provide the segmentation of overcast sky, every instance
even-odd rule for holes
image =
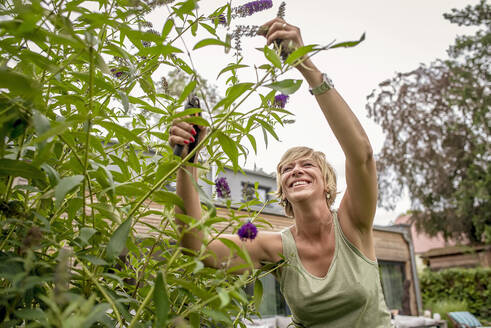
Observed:
[[[336,88],[347,102],[366,130],[375,153],[381,150],[384,140],[384,135],[380,127],[367,117],[366,98],[379,83],[394,76],[398,72],[407,72],[417,68],[420,63],[429,63],[437,58],[447,58],[446,50],[458,34],[468,33],[469,29],[451,24],[441,16],[452,8],[461,8],[469,4],[477,4],[478,0],[413,0],[409,1],[391,0],[354,1],[286,0],[286,21],[301,28],[304,44],[329,44],[334,38],[338,41],[357,40],[365,31],[367,39],[355,48],[335,49],[318,54],[313,59],[314,63],[333,80]],[[280,142],[271,140],[266,150],[261,135],[258,135],[258,155],[249,157],[244,167],[251,168],[255,165],[267,172],[273,172],[280,157],[290,147],[304,145],[324,152],[338,174],[338,189],[342,194],[346,188],[344,176],[344,155],[315,101],[308,91],[308,86],[305,81],[299,90],[291,96],[286,108],[295,114],[296,123],[276,129]],[[231,55],[225,55],[220,47],[211,46],[192,51],[191,56],[199,74],[218,86],[221,95],[225,89],[225,78],[215,79],[219,72],[228,63],[234,60]],[[262,54],[253,48],[264,47],[265,39],[261,37],[243,40],[244,64],[259,65],[266,62]],[[374,224],[387,225],[411,206],[408,197],[403,197],[394,211],[377,210]],[[237,19],[231,24],[260,25],[275,17],[280,1],[273,0],[273,8],[246,18]],[[226,1],[199,1],[200,13],[208,14]],[[155,29],[160,31],[164,22],[159,20],[168,14],[163,6],[156,10],[151,17]],[[254,70],[244,69],[238,74],[242,82],[255,81]],[[301,78],[301,74],[294,70],[286,74],[285,78]],[[185,40],[190,50],[198,40]],[[233,8],[248,1],[232,1]],[[225,29],[220,29],[220,36],[225,35]]]

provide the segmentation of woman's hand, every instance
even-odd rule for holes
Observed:
[[[263,35],[267,40],[267,46],[274,42],[277,47],[281,47],[281,55],[284,61],[288,56],[288,55],[298,48],[304,46],[304,45],[300,30],[299,28],[293,25],[289,24],[282,19],[277,17],[261,26],[258,32],[259,35]],[[304,62],[309,61],[307,58]]]
[[[173,149],[176,145],[180,145],[184,147],[182,152],[181,157],[187,156],[190,145],[194,143],[197,144],[206,136],[207,129],[204,127],[195,125],[182,121],[177,120],[172,123],[169,132],[169,144]]]

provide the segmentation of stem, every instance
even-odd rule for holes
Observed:
[[[98,282],[92,274],[86,267],[81,260],[77,258],[84,271],[89,277],[93,282],[105,298],[110,304],[111,305],[116,316],[119,324],[119,327],[123,327],[123,325],[121,317],[116,305],[114,301],[106,292]]]
[[[129,326],[128,327],[128,328],[132,328],[136,323],[143,310],[149,302],[153,294],[153,293],[155,286],[153,284],[150,290],[142,303],[138,309]]]

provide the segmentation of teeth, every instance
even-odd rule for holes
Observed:
[[[300,185],[305,185],[308,183],[305,181],[298,181],[293,183],[293,187]]]

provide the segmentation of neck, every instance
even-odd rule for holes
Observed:
[[[311,241],[318,240],[326,236],[326,232],[332,229],[333,223],[333,216],[325,201],[326,200],[320,200],[317,204],[313,204],[310,200],[303,203],[294,204],[293,209],[296,226],[295,231],[297,236]]]

